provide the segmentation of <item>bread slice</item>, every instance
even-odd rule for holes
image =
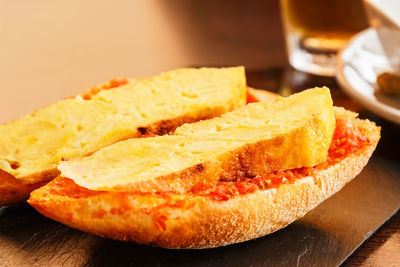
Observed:
[[[248,87],[247,90],[247,101],[248,103],[259,102],[270,102],[281,98],[283,98],[278,95],[274,93],[270,92],[266,90],[258,89],[253,89],[255,88]]]
[[[246,101],[246,81],[243,67],[219,68],[181,69],[164,73],[154,77],[131,83],[127,80],[118,80],[93,88],[81,95],[61,101],[29,114],[12,122],[0,125],[0,185],[0,205],[14,202],[27,197],[28,193],[37,185],[46,182],[55,177],[59,173],[56,168],[60,160],[91,154],[99,149],[124,139],[149,135],[161,135],[173,132],[175,128],[185,123],[214,117],[244,105]]]
[[[104,237],[169,248],[208,248],[240,242],[266,235],[284,227],[305,214],[340,189],[363,169],[375,148],[380,137],[380,128],[370,121],[356,119],[357,114],[335,107],[335,116],[337,121],[346,123],[338,123],[333,141],[330,148],[330,159],[315,167],[306,169],[308,173],[293,180],[281,183],[277,186],[255,189],[246,193],[232,193],[228,199],[217,198],[211,194],[203,194],[192,191],[181,194],[166,192],[144,194],[128,192],[94,191],[79,186],[69,179],[59,177],[45,186],[33,192],[28,202],[43,215],[75,228]],[[344,149],[336,146],[344,141],[339,132],[350,133],[349,128],[355,129],[363,141],[363,145],[354,147],[343,154]],[[229,183],[239,189],[240,181],[239,176],[237,181]],[[338,128],[341,124],[349,127],[343,131]],[[284,174],[291,174],[290,170]]]
[[[140,139],[130,139],[102,149],[88,157],[74,159],[60,163],[59,168],[62,176],[73,179],[78,185],[94,190],[137,191],[143,192],[164,191],[184,192],[200,181],[214,183],[219,180],[231,180],[239,176],[253,176],[278,170],[313,166],[325,161],[332,138],[335,123],[331,98],[328,88],[315,88],[272,102],[253,103],[213,119],[187,124],[177,129],[174,135]]]

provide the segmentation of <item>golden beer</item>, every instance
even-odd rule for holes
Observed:
[[[345,44],[352,35],[368,27],[368,21],[363,6],[363,0],[281,0],[281,6],[282,14],[288,46],[289,58],[291,53],[290,49],[302,49],[312,54],[333,54]],[[321,59],[315,59],[313,63],[318,64]],[[332,62],[326,62],[326,64],[332,64]]]
[[[363,7],[362,0],[282,0],[283,17],[285,16],[289,27],[301,37],[305,46],[308,47],[318,49],[338,50],[352,35],[368,27],[368,21]],[[313,41],[306,41],[311,38]]]

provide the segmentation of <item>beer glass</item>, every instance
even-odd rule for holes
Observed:
[[[291,66],[298,70],[318,75],[327,76],[335,76],[336,53],[348,40],[354,34],[368,27],[368,23],[366,15],[364,11],[362,0],[281,0],[281,9],[286,41],[289,62]]]

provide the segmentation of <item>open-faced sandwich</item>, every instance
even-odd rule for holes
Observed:
[[[333,106],[329,90],[325,88],[315,88],[284,98],[278,98],[273,101],[248,104],[216,118],[185,124],[169,135],[125,140],[101,149],[86,157],[78,157],[61,162],[58,167],[60,174],[56,179],[32,193],[28,202],[41,213],[48,217],[80,230],[110,238],[170,248],[208,248],[240,242],[266,235],[284,227],[305,214],[340,189],[360,172],[367,162],[380,139],[380,128],[370,121],[357,119],[357,114]]]
[[[130,138],[173,133],[176,127],[186,123],[215,117],[246,104],[246,80],[243,66],[231,68],[220,68],[181,69],[164,73],[157,76],[135,82],[125,79],[113,80],[106,84],[96,86],[78,96],[66,99],[31,113],[14,121],[0,125],[0,206],[26,200],[31,191],[45,184],[59,174],[57,167],[60,161],[87,155],[116,142]]]

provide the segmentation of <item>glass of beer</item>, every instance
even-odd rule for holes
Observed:
[[[318,75],[327,76],[334,76],[336,64],[336,53],[348,40],[354,34],[368,27],[367,17],[364,11],[362,0],[281,0],[281,9],[286,38],[286,42],[288,55],[291,66],[298,70]]]

